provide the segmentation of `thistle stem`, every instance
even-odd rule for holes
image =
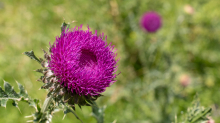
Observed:
[[[44,113],[47,111],[47,107],[48,109],[50,102],[51,104],[52,98],[54,96],[51,96],[46,98],[42,107],[42,108],[41,112]]]

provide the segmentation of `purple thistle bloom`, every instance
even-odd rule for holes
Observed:
[[[115,59],[116,56],[114,48],[110,43],[108,46],[106,41],[107,37],[103,41],[104,34],[98,36],[96,30],[93,35],[88,26],[88,30],[82,30],[82,24],[80,27],[69,30],[63,32],[61,36],[56,38],[56,40],[51,48],[51,59],[49,62],[49,68],[53,71],[54,75],[59,78],[59,82],[63,87],[67,87],[72,93],[76,93],[79,95],[92,95],[90,96],[98,95],[105,91],[106,87],[108,87],[115,82],[116,74],[115,74],[117,67],[117,62]]]
[[[160,15],[155,12],[148,12],[144,14],[141,19],[140,23],[143,28],[147,31],[151,33],[153,33],[157,31],[161,26],[162,24]]]

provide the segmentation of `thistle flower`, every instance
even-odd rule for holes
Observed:
[[[147,31],[151,33],[153,33],[157,31],[161,26],[162,24],[160,15],[155,12],[149,12],[145,13],[142,17],[140,23],[142,28],[143,27],[146,31]]]
[[[47,61],[42,61],[42,66],[48,68],[43,71],[44,75],[41,79],[45,84],[42,88],[51,90],[49,91],[57,96],[64,96],[64,99],[70,104],[78,104],[83,105],[87,104],[87,100],[94,100],[98,98],[105,89],[115,82],[116,75],[115,73],[117,68],[116,64],[117,64],[116,58],[115,60],[116,54],[114,48],[110,43],[108,46],[106,41],[107,37],[103,40],[105,34],[97,35],[97,31],[93,34],[89,27],[86,31],[82,30],[82,25],[79,27],[75,27],[74,29],[63,31],[60,37],[57,37],[53,45],[50,46],[49,50],[51,54],[50,55],[44,51],[44,57]]]
[[[117,76],[114,74],[116,67],[115,54],[113,50],[114,47],[107,45],[107,41],[103,41],[103,35],[98,36],[97,31],[93,35],[89,28],[85,31],[81,30],[82,26],[77,29],[76,27],[71,31],[64,32],[61,37],[57,37],[53,47],[51,49],[51,59],[49,63],[49,67],[59,79],[60,85],[66,87],[73,92],[75,92],[80,95],[97,95],[105,91],[105,88],[111,86],[109,85],[116,81],[113,79]]]

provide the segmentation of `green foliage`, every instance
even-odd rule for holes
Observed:
[[[52,122],[52,118],[54,114],[55,113],[61,111],[59,110],[63,110],[64,115],[63,120],[65,116],[69,113],[75,114],[74,115],[77,119],[83,123],[83,122],[77,115],[73,109],[68,105],[61,101],[56,101],[55,97],[51,96],[47,98],[46,98],[42,107],[38,106],[38,111],[31,115],[26,117],[27,118],[28,118],[32,117],[33,119],[34,120],[30,120],[27,122],[42,123],[50,123]]]
[[[33,51],[34,50],[30,50],[32,51],[26,52],[23,53],[32,59],[36,60],[37,62],[41,63],[41,59],[40,61],[35,55]]]
[[[187,121],[191,123],[198,122],[206,121],[208,120],[207,116],[208,118],[208,115],[210,115],[212,109],[210,108],[205,108],[201,106],[200,107],[200,103],[198,99],[199,98],[196,98],[192,106],[193,107],[188,108],[187,115]]]
[[[104,106],[100,108],[101,107],[97,107],[99,106],[94,102],[93,101],[92,110],[92,116],[96,118],[97,122],[98,123],[104,123],[104,112],[106,107]]]
[[[185,117],[186,117],[184,122],[182,123],[199,123],[206,122],[208,121],[208,117],[210,114],[212,110],[212,108],[205,108],[202,106],[200,106],[200,102],[197,96],[198,95],[196,95],[194,100],[192,104],[188,109],[185,115]],[[175,118],[175,123],[178,123],[177,118]]]
[[[213,109],[209,108],[205,109],[197,106],[198,107],[195,107],[191,109],[189,109],[188,114],[188,120],[186,120],[190,123],[199,123],[203,121],[207,121],[208,120],[207,116],[211,111]]]
[[[20,101],[28,103],[30,107],[31,106],[33,107],[37,110],[36,111],[40,110],[38,108],[39,104],[38,106],[38,100],[34,99],[32,99],[28,96],[27,92],[21,84],[17,82],[17,84],[19,88],[20,92],[19,93],[15,92],[15,90],[13,88],[8,82],[4,81],[4,91],[0,86],[0,102],[1,106],[6,108],[6,103],[7,105],[8,100],[12,100],[12,105],[18,108],[19,110],[18,105],[18,103],[16,103]]]

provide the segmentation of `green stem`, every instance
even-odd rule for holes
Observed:
[[[50,104],[52,100],[52,96],[46,98],[42,107],[42,108],[41,112],[44,113],[46,112],[48,107],[49,107],[49,103]]]
[[[192,123],[196,122],[198,120],[206,115],[211,112],[212,109],[210,108],[208,109],[207,109],[202,113],[193,119],[191,122]]]

